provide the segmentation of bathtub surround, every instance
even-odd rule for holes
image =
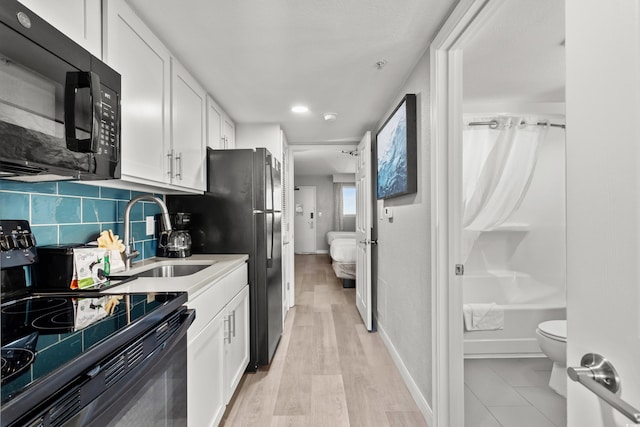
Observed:
[[[477,237],[470,249],[463,279],[463,302],[468,304],[477,303],[496,303],[504,308],[504,329],[499,331],[465,331],[464,336],[465,357],[491,357],[542,356],[535,334],[538,324],[544,321],[566,318],[566,286],[565,213],[565,132],[562,128],[551,127],[539,144],[535,166],[529,185],[519,205],[501,225],[477,232]],[[561,117],[553,116],[552,122],[563,121]],[[537,115],[541,120],[547,117]]]
[[[144,193],[128,190],[110,188],[64,181],[58,182],[28,183],[5,180],[0,180],[0,218],[9,219],[25,219],[29,221],[33,232],[36,237],[38,246],[57,244],[84,243],[96,240],[101,231],[111,229],[123,239],[123,214],[125,206],[130,199]],[[157,242],[154,235],[146,235],[145,217],[152,216],[160,212],[155,203],[145,203],[136,204],[131,213],[133,234],[136,249],[140,251],[141,256],[138,260],[155,256]]]

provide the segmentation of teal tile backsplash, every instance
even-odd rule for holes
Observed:
[[[84,243],[95,240],[102,231],[111,229],[123,239],[123,218],[125,206],[131,198],[143,193],[135,191],[96,186],[72,182],[25,183],[5,180],[0,180],[0,219],[25,219],[29,221],[39,246],[53,244]],[[161,212],[155,203],[139,202],[131,210],[132,230],[136,248],[142,255],[138,260],[155,256],[157,242],[153,235],[146,235],[145,217],[154,215]]]

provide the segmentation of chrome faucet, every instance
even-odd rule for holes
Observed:
[[[156,203],[160,207],[162,214],[162,220],[165,232],[171,232],[172,230],[168,210],[165,203],[159,198],[150,194],[143,194],[130,200],[126,206],[124,212],[124,237],[125,255],[124,253],[125,267],[127,270],[131,268],[131,259],[140,255],[139,251],[131,248],[130,212],[134,204],[139,201],[147,201]]]

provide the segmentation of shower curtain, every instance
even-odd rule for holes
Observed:
[[[496,121],[498,126],[492,127],[486,125],[466,126],[463,133],[463,208],[462,251],[463,259],[466,260],[472,247],[482,231],[490,231],[500,226],[518,209],[529,186],[537,160],[539,147],[549,127],[548,123],[535,117],[502,117],[475,117],[465,122],[485,122]],[[541,121],[544,125],[538,125]]]

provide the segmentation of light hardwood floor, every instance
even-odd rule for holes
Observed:
[[[378,334],[366,332],[355,306],[355,289],[343,289],[341,282],[336,278],[327,255],[296,255],[296,305],[287,315],[282,338],[271,365],[256,372],[245,374],[223,418],[222,426],[358,426],[369,427],[395,426],[418,427],[426,424]]]

